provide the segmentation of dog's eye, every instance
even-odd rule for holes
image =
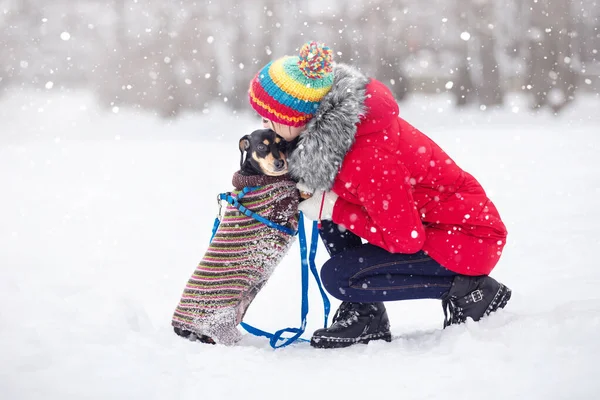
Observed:
[[[260,151],[265,151],[267,150],[267,146],[263,144],[258,144],[257,146],[257,150]]]

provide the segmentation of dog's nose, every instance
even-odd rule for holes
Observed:
[[[278,159],[274,161],[274,164],[275,168],[280,169],[282,169],[283,168],[285,164],[283,160],[279,159]]]

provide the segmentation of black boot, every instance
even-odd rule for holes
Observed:
[[[511,296],[511,290],[504,285],[500,283],[488,276],[469,276],[459,275],[454,278],[450,291],[444,295],[442,299],[442,304],[444,311],[445,318],[444,323],[444,328],[450,325],[464,323],[468,317],[476,321],[500,308],[504,308]]]
[[[177,335],[190,340],[191,341],[198,341],[202,343],[211,344],[216,344],[214,340],[208,336],[204,335],[198,335],[190,331],[186,330],[176,327],[174,327],[174,331]]]
[[[387,341],[391,341],[391,337],[389,321],[385,307],[383,303],[357,303],[343,302],[338,309],[334,316],[332,325],[328,328],[320,329],[314,332],[311,342],[311,346],[319,348],[336,348],[347,347],[356,343],[367,343],[372,340],[377,340],[382,339]]]

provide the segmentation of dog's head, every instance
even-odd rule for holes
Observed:
[[[286,154],[287,146],[286,141],[270,129],[260,129],[242,137],[239,142],[239,148],[241,153],[240,164],[240,171],[246,175],[257,175],[262,174],[272,176],[278,176],[286,174],[288,170]]]

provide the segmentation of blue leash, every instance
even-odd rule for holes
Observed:
[[[301,259],[301,284],[302,288],[301,297],[301,323],[299,328],[285,328],[272,333],[267,332],[254,327],[242,321],[240,325],[249,333],[256,336],[263,336],[269,339],[271,347],[275,349],[287,346],[298,340],[306,342],[309,341],[300,337],[305,332],[307,316],[309,310],[308,297],[308,274],[309,268],[316,282],[323,300],[324,312],[324,326],[326,329],[328,322],[328,317],[330,310],[330,302],[322,286],[316,266],[315,261],[316,253],[318,242],[318,225],[317,221],[313,221],[310,250],[307,258],[307,246],[303,214],[300,212],[297,231],[275,223],[249,210],[242,205],[238,201],[248,193],[259,187],[245,187],[237,197],[233,197],[230,193],[223,193],[218,196],[219,208],[222,200],[225,200],[247,216],[252,217],[270,227],[279,230],[292,236],[299,235]],[[219,214],[215,220],[212,233],[211,242],[220,224],[220,209]],[[285,332],[294,334],[287,338],[281,338]]]

